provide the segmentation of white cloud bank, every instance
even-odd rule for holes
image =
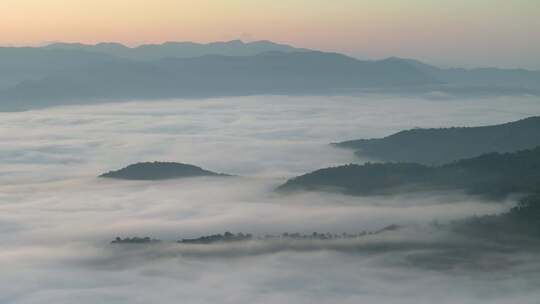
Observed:
[[[271,190],[286,178],[322,167],[357,161],[349,151],[333,149],[326,143],[355,138],[384,136],[404,128],[494,124],[540,114],[539,98],[503,98],[441,101],[367,95],[355,97],[257,97],[111,104],[55,108],[17,113],[0,113],[0,259],[0,303],[407,303],[536,303],[540,295],[537,287],[540,282],[539,259],[524,253],[506,254],[493,248],[493,254],[477,256],[478,243],[469,250],[454,252],[445,247],[447,240],[422,228],[425,223],[435,219],[443,222],[473,214],[489,214],[504,211],[509,205],[488,203],[457,194],[436,193],[422,196],[358,198],[332,194],[309,193],[281,197]],[[307,246],[283,243],[241,245],[225,247],[184,247],[173,244],[130,250],[109,246],[108,242],[115,236],[149,235],[168,240],[226,231],[257,233],[306,232],[356,232],[379,229],[393,223],[408,224],[415,233],[329,245],[311,244]],[[136,162],[152,160],[175,161],[195,164],[210,170],[243,175],[232,179],[203,178],[158,182],[135,182],[95,179],[98,174]],[[381,244],[394,250],[371,250]],[[468,249],[466,242],[457,247]]]

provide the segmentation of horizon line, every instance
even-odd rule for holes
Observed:
[[[520,67],[503,67],[491,65],[478,66],[468,65],[462,65],[458,66],[452,65],[444,65],[432,63],[427,60],[393,55],[392,56],[373,58],[362,57],[337,51],[333,51],[321,50],[296,46],[292,44],[283,42],[278,42],[267,39],[250,40],[248,39],[237,38],[235,39],[206,41],[208,42],[189,40],[168,40],[160,42],[142,42],[134,44],[126,43],[115,41],[85,42],[77,41],[46,41],[34,43],[8,44],[0,44],[0,48],[43,48],[57,44],[76,45],[93,47],[103,45],[118,45],[131,50],[146,46],[163,46],[169,44],[192,44],[204,46],[215,44],[224,44],[238,42],[245,45],[264,42],[298,49],[308,51],[316,51],[326,53],[333,53],[343,55],[357,60],[372,61],[381,61],[390,59],[409,60],[416,61],[428,65],[443,69],[464,69],[468,70],[483,69],[488,69],[492,68],[504,70],[516,70],[534,72],[540,72],[540,69]]]

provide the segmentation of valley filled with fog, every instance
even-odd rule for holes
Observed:
[[[67,106],[21,112],[0,112],[0,229],[0,303],[150,303],[159,299],[161,303],[336,303],[416,303],[536,303],[539,297],[540,261],[536,251],[517,252],[488,243],[479,243],[433,228],[433,223],[446,223],[473,215],[496,214],[506,211],[516,203],[513,197],[499,203],[457,192],[438,192],[388,196],[358,197],[332,193],[302,192],[286,195],[273,190],[289,178],[320,168],[375,160],[359,158],[351,151],[332,147],[330,143],[359,138],[381,137],[406,129],[421,127],[477,126],[503,123],[540,114],[539,97],[446,98],[435,92],[422,98],[367,94],[355,96],[258,96],[186,100],[140,101],[80,106]],[[348,240],[294,242],[290,240],[256,241],[238,244],[176,245],[176,240],[227,231],[252,233],[257,236],[288,232],[355,233],[380,230],[392,224],[401,225],[404,229]],[[192,164],[217,172],[235,175],[226,179],[205,177],[160,181],[128,181],[96,178],[102,173],[145,161],[166,161]],[[161,244],[136,247],[113,246],[110,242],[116,236],[150,236],[166,241]]]

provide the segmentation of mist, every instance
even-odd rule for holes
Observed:
[[[340,194],[315,192],[281,195],[273,190],[288,178],[323,167],[370,161],[358,158],[350,151],[333,148],[329,143],[356,138],[382,137],[404,129],[420,127],[472,126],[502,123],[540,114],[539,97],[499,97],[443,100],[428,98],[367,94],[355,96],[307,96],[297,97],[267,96],[116,103],[82,106],[70,106],[0,114],[0,243],[0,266],[0,303],[178,303],[283,303],[359,303],[537,303],[540,261],[536,254],[485,242],[481,243],[432,228],[431,222],[446,223],[472,215],[497,214],[508,210],[516,201],[493,202],[456,192],[436,192],[394,196],[354,197]],[[208,177],[154,182],[98,179],[99,174],[137,162],[154,160],[190,163],[210,170],[237,175],[226,179]],[[241,244],[194,245],[176,244],[176,240],[227,231],[252,233],[257,236],[295,232],[355,233],[379,230],[391,224],[402,225],[403,229],[352,240],[312,241],[255,240]],[[109,245],[114,236],[153,236],[164,241],[160,244],[138,247]]]

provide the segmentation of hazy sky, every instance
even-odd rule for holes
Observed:
[[[0,44],[7,45],[35,44],[53,41],[78,41],[90,43],[105,41],[117,41],[133,45],[140,43],[189,40],[203,42],[241,38],[245,40],[266,39],[305,47],[343,52],[361,58],[378,58],[392,56],[411,57],[442,65],[527,67],[540,70],[540,0],[379,0],[375,1],[355,0],[289,0],[285,1],[263,0],[152,0],[1,0],[0,5]]]

